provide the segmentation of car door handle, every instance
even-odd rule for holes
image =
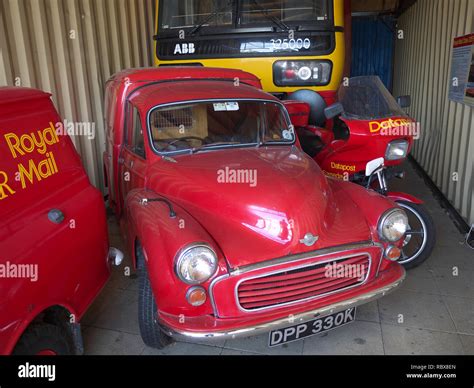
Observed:
[[[59,224],[63,222],[65,218],[64,214],[61,210],[57,209],[51,209],[48,213],[48,220],[55,224]]]

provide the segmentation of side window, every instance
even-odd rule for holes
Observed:
[[[138,110],[134,106],[131,109],[131,127],[127,134],[126,139],[126,143],[128,147],[132,152],[145,159],[145,154],[144,137],[141,124],[140,117]]]

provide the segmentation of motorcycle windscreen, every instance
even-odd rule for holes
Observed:
[[[344,108],[344,117],[362,120],[366,120],[379,119],[393,117],[408,117],[407,115],[399,105],[391,94],[386,88],[378,76],[360,76],[351,78],[350,77],[348,85],[342,84],[338,91],[338,99],[342,104]]]

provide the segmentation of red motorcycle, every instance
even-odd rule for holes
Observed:
[[[406,268],[416,267],[429,257],[434,247],[436,230],[431,216],[422,205],[422,201],[409,194],[389,191],[387,182],[395,177],[402,178],[404,173],[396,168],[405,160],[412,147],[413,142],[419,135],[419,125],[401,109],[410,105],[410,96],[402,96],[396,101],[377,76],[352,77],[346,86],[342,85],[338,92],[338,102],[326,107],[324,100],[313,92],[301,90],[289,96],[289,100],[285,102],[302,147],[320,166],[326,175],[339,179],[348,180],[375,190],[392,199],[405,209],[409,219],[410,228],[406,234],[402,255],[398,261]]]

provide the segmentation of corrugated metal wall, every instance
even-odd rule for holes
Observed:
[[[104,142],[102,103],[105,82],[112,74],[124,68],[148,66],[152,66],[153,58],[154,0],[0,0],[0,86],[12,85],[38,88],[52,93],[54,101],[62,117],[70,122],[82,122],[95,123],[96,135],[93,141],[84,136],[73,137],[74,144],[81,155],[92,183],[103,189],[102,164],[101,160]]]
[[[412,106],[408,112],[421,123],[422,135],[415,145],[413,155],[454,206],[470,224],[474,223],[474,108],[448,100],[448,92],[453,38],[473,32],[474,0],[419,0],[399,18],[398,28],[403,31],[404,39],[396,42],[394,77],[394,95],[410,94],[412,98]]]
[[[354,17],[352,21],[352,48],[351,71],[351,76],[374,75],[378,75],[388,89],[392,90],[393,59],[395,38],[395,20],[390,16],[373,16],[369,17]]]

